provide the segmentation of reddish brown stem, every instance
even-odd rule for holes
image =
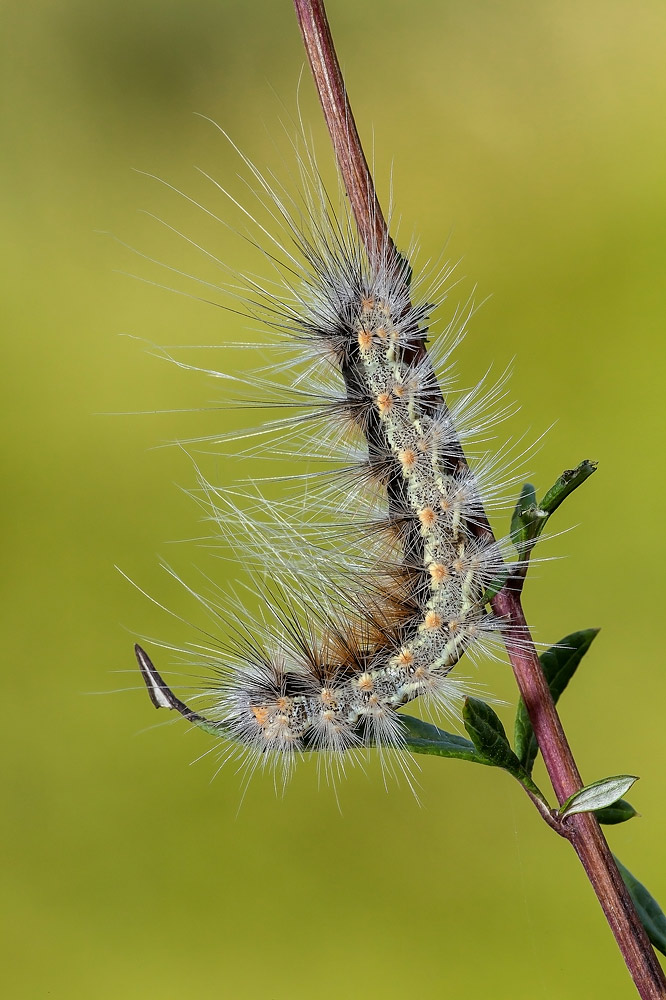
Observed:
[[[596,818],[591,813],[573,814],[565,820],[566,834],[581,861],[619,946],[640,996],[646,998],[666,998],[666,980]],[[532,641],[518,594],[505,588],[491,600],[493,611],[507,621],[507,650],[520,693],[526,706],[551,782],[560,804],[583,784]],[[520,645],[512,644],[511,633],[521,635]]]
[[[302,36],[338,164],[362,241],[371,260],[376,260],[382,252],[396,252],[381,210],[350,106],[322,0],[294,0]],[[562,825],[578,856],[598,898],[640,995],[645,1000],[666,999],[666,979],[641,923],[597,821],[592,814],[577,814],[568,818]],[[559,804],[583,785],[582,781],[553,701],[525,620],[518,590],[511,591],[510,583],[492,599],[493,612],[507,622],[506,639],[507,652]],[[486,518],[480,531],[491,532]],[[520,635],[520,643],[511,642],[516,633]],[[420,344],[415,353],[425,353]]]
[[[294,0],[297,15],[310,65],[339,168],[362,241],[371,260],[376,260],[388,248],[394,248],[376,193],[372,176],[369,170],[347,94],[329,26],[324,5],[320,0]]]

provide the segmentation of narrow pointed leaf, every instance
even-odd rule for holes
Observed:
[[[558,811],[561,819],[573,814],[591,812],[611,806],[619,800],[633,785],[638,780],[636,776],[626,775],[618,775],[599,780],[587,785],[567,798]]]
[[[479,752],[493,761],[497,766],[504,767],[508,764],[515,767],[519,762],[511,748],[501,721],[490,705],[479,699],[468,697],[465,701],[463,712],[463,722],[470,738]]]
[[[542,510],[549,516],[555,511],[566,498],[596,471],[597,463],[590,460],[583,460],[574,470],[566,470],[552,487],[545,494],[539,505]]]
[[[544,529],[549,518],[567,497],[593,474],[597,467],[596,463],[585,459],[575,469],[565,470],[555,483],[546,493],[541,501],[537,502],[535,490],[532,484],[526,483],[523,487],[512,516],[510,534],[512,540],[521,555],[527,555],[531,550]]]
[[[568,635],[540,656],[541,665],[555,704],[575,672],[580,662],[598,633],[599,629],[586,629]],[[538,751],[538,745],[524,703],[521,698],[517,710],[514,735],[516,754],[528,773],[531,773]]]
[[[461,736],[449,733],[419,719],[406,715],[400,715],[405,743],[412,752],[456,758],[491,766],[492,762],[478,752],[473,743]]]
[[[666,917],[659,905],[642,883],[638,881],[626,867],[615,857],[621,876],[633,901],[642,924],[653,946],[666,956]]]
[[[511,519],[510,534],[511,540],[520,552],[525,542],[529,539],[533,521],[537,511],[536,491],[534,486],[530,483],[524,483]]]
[[[620,799],[612,805],[604,808],[594,810],[595,815],[599,823],[607,825],[614,825],[622,823],[634,817],[639,815],[632,805],[624,799]]]
[[[490,705],[476,698],[469,697],[464,700],[463,721],[466,730],[478,752],[492,764],[507,771],[531,792],[543,801],[543,795],[534,783],[514,752],[511,748],[501,721]]]
[[[489,585],[484,593],[482,600],[482,604],[489,604],[493,597],[500,592],[508,580],[510,573],[508,569],[506,569],[495,578]]]

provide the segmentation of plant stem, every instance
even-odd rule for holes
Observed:
[[[293,0],[306,51],[338,164],[362,241],[371,262],[388,253],[398,257],[381,210],[353,116],[329,27],[323,0]],[[574,814],[566,820],[567,836],[578,856],[599,900],[640,996],[646,1000],[666,998],[666,980],[597,821],[591,813]],[[490,601],[494,614],[506,620],[505,641],[508,655],[552,784],[560,804],[583,784],[553,701],[525,620],[519,592],[510,590],[510,582]],[[483,534],[492,531],[484,517]],[[520,636],[520,644],[511,640],[517,631]],[[421,342],[415,353],[426,353]],[[465,462],[463,450],[459,447],[460,460]]]
[[[666,979],[637,914],[597,820],[590,812],[571,815],[565,822],[568,829],[567,836],[578,856],[592,885],[641,997],[646,998],[666,998]],[[544,675],[524,615],[519,594],[505,588],[491,600],[493,612],[505,619],[521,636],[520,646],[512,645],[509,630],[507,641],[507,652],[554,790],[560,804],[583,784]]]
[[[376,260],[387,245],[395,251],[376,193],[373,179],[368,167],[347,95],[323,3],[316,0],[294,0],[297,15],[310,65],[339,168],[362,241],[371,260]]]

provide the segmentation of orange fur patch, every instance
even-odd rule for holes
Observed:
[[[431,527],[436,521],[436,515],[431,507],[426,507],[419,511],[418,514],[419,519],[424,527]]]
[[[381,393],[377,396],[376,400],[380,413],[389,412],[393,405],[393,399],[390,393]]]
[[[449,577],[449,570],[444,564],[438,563],[432,563],[429,567],[429,572],[434,583],[439,584]]]

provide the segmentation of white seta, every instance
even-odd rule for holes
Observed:
[[[487,609],[486,590],[504,571],[503,545],[495,541],[485,519],[487,510],[506,505],[521,476],[507,472],[507,448],[494,453],[487,448],[497,422],[507,415],[505,380],[462,393],[454,388],[450,359],[463,335],[471,309],[456,316],[428,355],[423,349],[432,301],[441,300],[450,269],[422,279],[387,245],[370,261],[345,208],[335,212],[308,147],[298,158],[303,201],[292,200],[273,177],[269,182],[245,156],[254,191],[278,228],[272,232],[232,198],[266,244],[277,278],[263,283],[253,276],[229,287],[246,312],[276,333],[283,360],[244,378],[208,371],[263,405],[284,405],[288,415],[246,432],[220,433],[218,442],[244,440],[251,455],[264,431],[273,434],[273,455],[337,461],[337,467],[301,477],[286,477],[284,501],[266,503],[257,480],[226,493],[200,477],[198,497],[223,540],[235,547],[240,560],[272,583],[256,587],[267,604],[266,619],[252,630],[247,620],[226,611],[228,634],[223,654],[206,647],[200,661],[213,666],[214,681],[206,687],[204,715],[188,707],[171,692],[141,648],[136,654],[155,706],[171,708],[224,739],[229,755],[242,754],[250,771],[270,762],[288,775],[298,754],[319,751],[328,770],[341,770],[348,755],[364,746],[400,749],[404,742],[398,709],[421,697],[450,713],[465,686],[449,675],[463,655],[488,650],[506,626]],[[219,618],[219,603],[196,596]],[[300,499],[293,499],[293,478],[302,479]]]

